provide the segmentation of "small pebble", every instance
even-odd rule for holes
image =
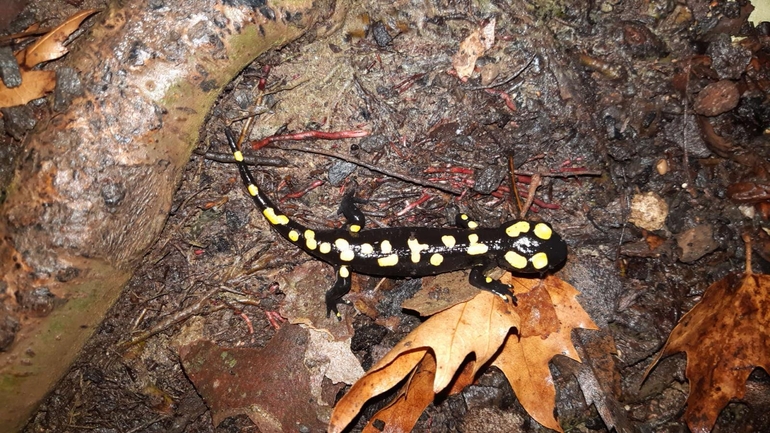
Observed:
[[[631,213],[628,221],[640,228],[652,231],[658,230],[663,228],[669,212],[668,205],[663,198],[654,192],[649,192],[638,194],[633,197],[631,201]]]

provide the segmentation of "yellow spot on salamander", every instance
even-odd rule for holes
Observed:
[[[350,276],[350,272],[347,266],[341,266],[338,273],[341,278],[347,278]]]
[[[340,252],[340,260],[345,261],[352,261],[355,257],[355,252],[351,248],[350,244],[347,240],[342,238],[339,238],[335,241],[335,245]]]
[[[317,242],[315,239],[315,232],[312,230],[308,229],[304,232],[304,236],[306,240],[306,244],[307,248],[311,250],[315,250],[317,246]]]
[[[549,240],[552,235],[552,229],[545,224],[541,223],[535,224],[534,233],[538,238],[545,240]]]
[[[300,235],[296,230],[291,230],[288,235],[288,236],[291,241],[295,242],[299,239]]]
[[[530,223],[526,221],[519,221],[507,227],[505,231],[508,236],[514,238],[519,236],[523,233],[529,232],[530,228]]]
[[[353,250],[349,249],[340,252],[340,260],[345,261],[352,261],[355,257],[355,253]]]
[[[374,250],[372,245],[368,243],[365,243],[360,246],[360,253],[364,255],[368,255],[372,254]]]
[[[534,268],[539,270],[545,268],[548,264],[548,258],[546,254],[542,252],[539,252],[532,256],[530,260]]]
[[[339,251],[343,251],[351,249],[350,248],[349,242],[345,239],[341,238],[339,238],[335,241],[335,245]]]
[[[478,223],[474,221],[468,221],[468,223],[467,224],[469,229],[476,229],[478,227]]]
[[[390,255],[383,257],[379,258],[378,261],[378,265],[382,267],[384,267],[395,266],[398,262],[398,255],[396,254],[390,254]]]
[[[285,225],[289,223],[289,218],[285,215],[276,215],[274,208],[266,208],[262,211],[264,215],[272,225]]]
[[[258,187],[252,184],[247,185],[247,189],[249,193],[252,197],[257,196],[259,192]]]
[[[356,224],[351,224],[349,228],[349,231],[352,233],[357,233],[361,230],[361,226]]]
[[[490,277],[486,277],[485,279],[486,283],[490,283],[494,280]]]
[[[238,162],[242,162],[244,158],[242,152],[237,150],[233,153],[234,159]]]
[[[456,243],[456,238],[455,240],[454,236],[448,235],[444,235],[441,239],[442,243],[448,248],[450,248],[454,247]]]
[[[380,245],[380,249],[383,254],[388,254],[393,251],[392,250],[392,246],[390,242],[387,240],[383,240]]]
[[[464,221],[469,219],[468,215],[464,214],[461,214],[460,217]]]
[[[319,246],[319,251],[324,254],[326,254],[330,252],[331,250],[331,244],[328,242],[321,242]]]
[[[431,265],[436,266],[440,266],[444,259],[442,255],[437,253],[434,253],[430,258],[429,260]]]
[[[488,247],[486,244],[478,243],[478,234],[470,234],[468,237],[470,243],[467,249],[467,254],[472,255],[479,255],[487,253]]]
[[[427,244],[420,244],[418,240],[414,237],[410,237],[407,241],[407,244],[411,252],[411,261],[414,263],[419,263],[420,259],[420,255],[421,251],[428,249],[429,245]]]
[[[505,260],[515,269],[522,269],[527,266],[527,262],[526,258],[519,254],[513,251],[508,251],[504,256]]]

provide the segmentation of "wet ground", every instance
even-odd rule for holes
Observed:
[[[735,196],[737,182],[767,186],[768,161],[770,25],[748,25],[748,2],[603,1],[586,6],[579,2],[361,4],[351,8],[345,28],[322,41],[308,39],[259,59],[237,79],[212,112],[200,152],[227,153],[222,130],[226,124],[240,131],[252,117],[250,137],[254,140],[281,132],[367,130],[368,138],[294,143],[336,153],[339,159],[274,145],[250,153],[272,164],[253,168],[261,187],[275,199],[284,212],[315,228],[341,226],[337,208],[344,193],[354,187],[371,226],[438,226],[450,224],[459,210],[487,225],[496,225],[518,212],[510,194],[509,157],[519,175],[517,186],[525,196],[532,173],[544,174],[528,217],[550,222],[570,244],[570,259],[559,275],[583,293],[579,300],[602,330],[575,332],[576,343],[604,341],[607,381],[601,387],[606,406],[621,408],[613,420],[628,431],[687,432],[681,418],[688,387],[684,374],[685,356],[666,358],[642,385],[642,375],[678,320],[714,281],[742,268],[745,255],[742,233],[756,238],[755,271],[770,272],[767,236],[768,196],[752,201]],[[174,341],[192,317],[201,317],[202,334],[224,347],[264,347],[276,331],[287,292],[274,282],[291,278],[295,266],[312,260],[272,232],[243,190],[234,166],[197,154],[190,161],[162,236],[67,376],[45,402],[25,431],[175,432],[255,431],[246,416],[231,417],[215,428],[208,410],[182,369]],[[491,368],[464,392],[430,406],[417,425],[418,432],[542,431],[518,404],[502,373]],[[364,315],[348,307],[343,312],[355,331],[351,348],[365,368],[420,322],[398,305],[418,288],[419,280],[386,281],[364,276],[357,280],[356,294],[380,291]],[[557,391],[557,412],[564,431],[608,431],[604,419],[586,401],[581,384],[563,359],[551,364]],[[768,375],[759,369],[750,377],[745,401],[731,403],[720,416],[715,431],[765,431],[770,429]],[[449,71],[460,41],[496,16],[495,45],[476,62],[476,72],[464,83]],[[370,169],[341,159],[365,161]],[[322,276],[331,287],[331,272]]]

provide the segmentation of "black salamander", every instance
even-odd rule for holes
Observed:
[[[327,291],[325,299],[328,314],[332,312],[339,318],[337,304],[348,303],[341,298],[350,291],[352,272],[385,277],[419,277],[466,269],[470,269],[469,283],[474,287],[495,293],[507,301],[509,297],[516,302],[510,286],[485,276],[486,271],[496,266],[519,273],[541,274],[562,264],[567,258],[567,247],[561,237],[547,223],[522,220],[509,221],[496,228],[482,228],[465,215],[458,215],[456,228],[439,228],[409,227],[364,229],[365,217],[356,205],[356,200],[350,193],[344,196],[340,209],[348,223],[346,228],[319,230],[310,229],[283,214],[260,189],[247,166],[231,132],[226,130],[227,139],[243,181],[254,202],[274,229],[285,238],[307,253],[334,266],[337,279],[332,288]]]

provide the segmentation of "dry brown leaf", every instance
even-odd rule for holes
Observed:
[[[59,58],[69,51],[63,44],[70,35],[79,27],[83,20],[99,10],[94,9],[77,12],[71,16],[61,24],[37,40],[36,42],[17,54],[17,59],[22,67],[29,69],[43,62]]]
[[[475,68],[476,60],[494,45],[494,34],[496,21],[493,17],[489,22],[473,32],[464,40],[461,43],[457,53],[453,56],[452,65],[461,81],[466,81],[472,74]]]
[[[407,383],[400,391],[393,401],[374,415],[363,430],[363,433],[381,433],[410,432],[425,408],[433,401],[434,395],[432,388],[436,370],[436,360],[431,352],[427,352],[412,374]],[[385,428],[379,428],[375,425],[381,422],[385,422]]]
[[[469,302],[456,305],[430,318],[409,334],[363,376],[340,401],[333,412],[329,428],[329,432],[340,432],[357,414],[364,403],[370,398],[389,390],[409,374],[422,359],[428,351],[432,351],[437,363],[436,372],[433,382],[433,393],[441,392],[448,385],[468,354],[474,353],[476,358],[476,366],[484,365],[497,351],[512,327],[517,327],[519,323],[519,316],[511,307],[497,296],[488,292],[481,292]]]
[[[557,431],[563,431],[554,415],[556,393],[548,363],[556,355],[563,355],[580,362],[579,357],[571,341],[571,330],[577,328],[598,329],[586,312],[580,307],[575,298],[579,292],[572,286],[553,276],[549,276],[543,281],[519,278],[503,281],[516,286],[520,307],[528,312],[528,319],[522,321],[521,338],[512,335],[507,340],[503,349],[491,364],[497,367],[505,374],[521,404],[534,419],[544,426]],[[526,293],[520,294],[523,286]]]
[[[282,327],[264,348],[243,347],[233,348],[222,347],[201,337],[196,338],[195,331],[191,331],[191,336],[180,344],[178,350],[185,372],[210,409],[215,426],[228,417],[245,414],[265,433],[278,433],[296,430],[298,425],[304,425],[311,431],[318,431],[324,427],[320,414],[327,413],[326,409],[309,398],[312,394],[312,373],[306,368],[305,355],[309,341],[308,331],[298,326],[287,325]]]
[[[549,277],[545,280],[531,279],[508,279],[515,285],[519,302],[516,308],[490,293],[481,291],[470,301],[456,305],[432,317],[412,332],[371,369],[339,402],[332,415],[329,432],[341,432],[357,414],[367,400],[390,389],[414,371],[419,363],[423,371],[415,383],[415,374],[399,397],[406,401],[393,403],[396,408],[382,411],[374,418],[384,424],[385,431],[410,431],[421,412],[430,401],[426,395],[432,393],[431,399],[451,385],[450,393],[458,392],[475,377],[479,369],[491,360],[506,374],[523,404],[538,421],[549,427],[562,431],[553,417],[555,394],[547,362],[558,353],[578,360],[569,336],[573,327],[596,328],[591,320],[574,299],[578,292],[571,286],[554,277]],[[405,406],[412,395],[419,397],[407,416]],[[521,330],[521,337],[508,335],[513,327]],[[435,356],[436,367],[433,375],[429,362]],[[474,354],[475,360],[465,362],[470,354]],[[504,342],[506,346],[497,354]]]
[[[21,70],[21,76],[22,82],[20,86],[13,88],[7,88],[0,79],[0,107],[9,107],[26,104],[30,101],[41,97],[55,88],[55,71],[33,71]]]
[[[441,274],[434,276],[430,276],[422,278],[422,288],[410,298],[406,300],[402,303],[402,308],[414,311],[424,317],[431,316],[462,302],[466,302],[473,298],[479,291],[468,284],[468,271],[459,271]]]
[[[701,301],[681,319],[672,332],[664,348],[648,369],[645,377],[661,358],[679,352],[685,352],[687,356],[686,375],[691,385],[684,417],[691,431],[697,433],[709,432],[713,427],[720,412],[732,398],[741,399],[745,392],[745,382],[752,371],[758,366],[770,373],[770,309],[767,304],[770,297],[770,275],[754,274],[750,272],[742,274],[732,274],[714,283],[706,290]]]
[[[30,101],[44,96],[55,88],[55,71],[32,71],[31,68],[43,62],[58,58],[69,52],[63,43],[79,26],[83,20],[98,11],[94,9],[81,11],[68,18],[65,22],[39,38],[36,42],[15,54],[17,61],[20,65],[21,85],[14,88],[7,88],[0,80],[0,107],[9,107],[26,104]]]

